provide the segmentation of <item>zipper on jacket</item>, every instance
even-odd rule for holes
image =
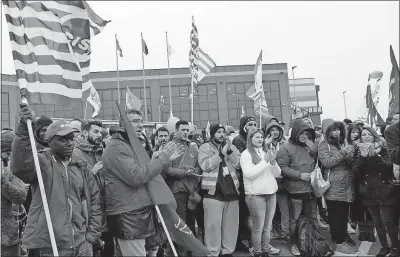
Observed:
[[[74,248],[74,234],[75,234],[72,223],[73,206],[72,204],[69,196],[70,190],[69,191],[70,187],[69,178],[67,169],[68,163],[66,164],[63,162],[62,161],[63,167],[64,165],[66,176],[68,189],[68,193],[67,200],[69,204],[70,208],[69,214],[70,212],[70,218],[72,233],[72,243],[71,248]]]

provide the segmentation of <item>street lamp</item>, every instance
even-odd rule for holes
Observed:
[[[237,99],[237,103],[238,113],[238,119],[240,116],[240,107],[239,102],[240,104],[240,99]]]
[[[296,86],[295,82],[294,69],[298,67],[297,66],[293,66],[292,69],[292,74],[293,84],[294,98],[294,102],[297,103],[296,94]]]
[[[347,117],[347,111],[346,106],[345,93],[348,91],[343,91],[342,95],[343,94],[344,103],[345,115],[346,119]]]

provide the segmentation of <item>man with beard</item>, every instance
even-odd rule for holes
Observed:
[[[46,130],[45,139],[49,147],[42,150],[37,155],[43,178],[44,189],[48,196],[47,200],[58,250],[60,256],[92,256],[92,245],[100,236],[101,213],[99,203],[99,189],[89,169],[70,159],[74,148],[73,134],[76,130],[70,127],[67,122],[60,120],[51,124]],[[32,194],[32,203],[22,241],[24,247],[29,250],[29,256],[54,256],[51,246],[50,238],[44,215],[42,199],[35,170],[35,166],[26,121],[33,118],[32,110],[25,104],[21,104],[20,119],[13,145],[11,159],[11,171],[24,182],[31,184]]]
[[[177,213],[180,217],[188,226],[193,231],[195,231],[195,217],[194,212],[190,212],[188,209],[189,200],[198,198],[199,184],[201,175],[199,173],[198,160],[198,148],[196,144],[191,144],[189,137],[190,126],[188,122],[184,120],[180,120],[175,124],[176,134],[172,141],[173,142],[184,147],[185,153],[173,161],[172,162],[169,168],[166,172],[166,182],[174,195],[177,203]],[[187,250],[184,248],[178,245],[177,250],[179,256],[187,256]]]
[[[155,142],[157,142],[157,143],[153,149],[153,154],[152,158],[154,158],[158,157],[158,153],[160,149],[161,150],[169,140],[169,133],[168,129],[164,127],[160,127],[155,133]]]
[[[82,165],[87,165],[89,170],[92,170],[95,164],[101,161],[103,151],[102,144],[102,133],[101,135],[102,127],[102,122],[99,120],[90,120],[86,122],[83,128],[82,135],[75,138],[75,146],[74,151],[72,156],[72,160],[76,161]]]
[[[252,251],[251,242],[251,222],[249,210],[245,201],[245,195],[242,175],[242,171],[240,169],[238,177],[240,185],[239,189],[240,193],[239,200],[239,235],[237,241],[236,247],[236,251]],[[232,143],[239,151],[241,154],[247,147],[247,135],[248,131],[252,128],[257,128],[257,123],[254,117],[247,116],[243,116],[240,120],[239,135],[233,139]],[[249,248],[241,241],[244,240],[249,240]]]
[[[35,127],[34,134],[36,142],[36,146],[38,151],[42,149],[47,148],[49,147],[48,143],[45,140],[45,134],[49,125],[53,123],[53,121],[49,118],[45,116],[41,116],[35,123]]]
[[[237,177],[236,169],[239,168],[239,152],[236,148],[225,136],[225,127],[219,124],[212,124],[210,127],[210,141],[204,144],[200,147],[198,161],[200,166],[203,171],[203,177],[201,186],[205,193],[203,202],[204,208],[204,237],[205,245],[211,252],[211,256],[232,256],[235,249],[238,234],[239,210],[239,181]]]

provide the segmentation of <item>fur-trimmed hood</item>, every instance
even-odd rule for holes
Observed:
[[[340,146],[344,144],[346,140],[346,133],[347,133],[345,124],[344,123],[340,121],[329,120],[325,120],[322,122],[323,124],[324,137],[327,142],[332,145],[336,145],[336,143],[334,139],[330,134],[334,128],[338,127],[340,131],[339,141],[337,146],[340,150]]]

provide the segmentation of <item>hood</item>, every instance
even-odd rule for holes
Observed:
[[[302,120],[306,122],[307,125],[309,123],[312,129],[314,129],[314,124],[311,118],[305,118]]]
[[[250,121],[254,121],[256,122],[256,121],[253,117],[247,116],[243,116],[240,120],[240,124],[239,131],[240,135],[244,137],[245,138],[247,138],[247,132],[244,131],[244,128],[246,124]]]
[[[267,129],[268,124],[274,121],[274,119],[276,123],[279,123],[278,119],[274,116],[269,116],[266,118],[265,119],[263,123],[263,126],[262,127],[264,131],[264,133]]]
[[[272,127],[277,127],[279,129],[280,133],[278,138],[278,142],[282,142],[281,141],[283,137],[284,132],[282,128],[277,122],[273,121],[268,124],[267,125],[265,131],[265,137],[268,134]]]
[[[328,127],[334,123],[335,121],[332,119],[324,119],[321,124],[322,132],[323,135],[325,135]]]
[[[102,146],[101,144],[98,146],[91,145],[87,140],[85,140],[83,136],[80,136],[76,138],[74,142],[75,147],[85,152],[95,152],[102,151]]]
[[[314,129],[313,129],[302,120],[300,119],[298,119],[293,121],[292,126],[290,137],[290,141],[291,141],[294,143],[299,144],[298,140],[298,136],[299,136],[301,132],[305,131],[309,132],[311,137],[310,139],[313,141],[315,141],[315,133]]]
[[[39,132],[42,128],[43,126],[47,126],[53,123],[53,121],[49,118],[45,116],[42,115],[35,123],[34,135],[37,142],[38,142],[45,147],[49,147],[48,143],[45,141],[40,139],[39,136]]]
[[[334,122],[328,125],[325,130],[324,137],[327,142],[332,145],[336,145],[340,149],[340,145],[342,145],[345,143],[346,137],[346,127],[344,123],[345,122],[335,121]],[[339,141],[339,145],[337,145],[333,137],[329,136],[332,131],[334,127],[339,127],[340,132]]]

